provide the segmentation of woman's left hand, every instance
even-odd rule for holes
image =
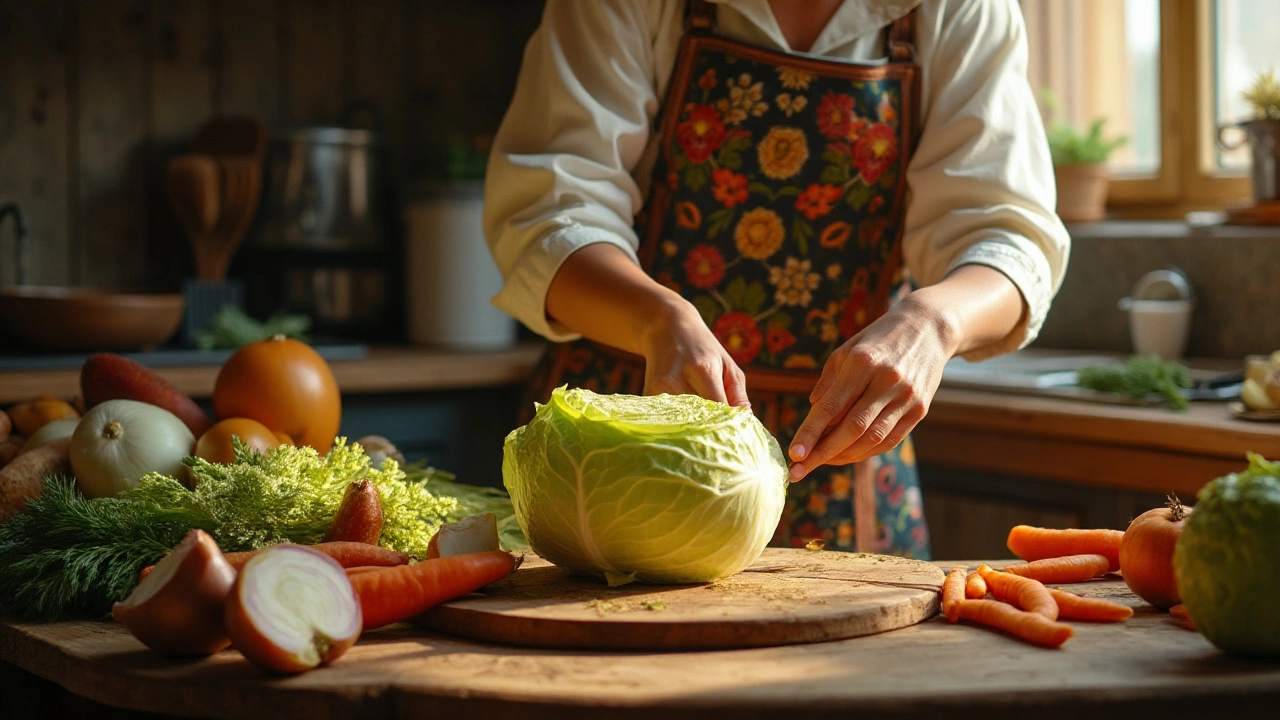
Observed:
[[[957,350],[959,334],[953,319],[913,293],[834,351],[825,364],[820,378],[810,395],[811,410],[794,437],[788,453],[795,464],[789,470],[793,483],[823,464],[845,464],[859,462],[897,446],[925,415],[940,382],[944,365]]]

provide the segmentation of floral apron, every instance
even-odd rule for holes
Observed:
[[[649,275],[689,300],[745,374],[753,410],[786,448],[810,408],[808,395],[830,353],[886,311],[909,287],[901,250],[907,165],[915,140],[920,69],[914,61],[914,12],[891,25],[885,65],[863,65],[784,54],[713,35],[714,11],[704,0],[690,0],[688,22],[661,119],[661,150],[647,207],[637,220],[641,261]],[[910,438],[893,450],[854,466],[823,467],[789,488],[787,505],[772,544],[800,546],[818,538],[830,548],[929,557],[929,545]],[[539,367],[524,407],[528,413],[562,383],[606,393],[642,393],[645,373],[644,359],[586,340],[554,346]]]

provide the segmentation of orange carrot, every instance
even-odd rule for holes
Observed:
[[[1083,582],[1106,574],[1110,567],[1110,561],[1106,556],[1098,554],[1083,554],[1037,560],[1028,563],[1011,565],[1004,568],[1004,572],[1037,580],[1043,583],[1068,583]]]
[[[1110,571],[1119,569],[1119,546],[1124,533],[1118,530],[1100,529],[1050,529],[1019,525],[1010,530],[1007,542],[1009,549],[1020,558],[1030,561],[1084,554],[1100,554],[1108,558]]]
[[[339,542],[335,541],[306,546],[331,557],[345,568],[361,566],[387,566],[404,565],[409,561],[405,554],[386,549],[379,546],[356,542]],[[260,550],[226,553],[225,558],[237,570]],[[139,579],[145,578],[152,571],[153,565],[143,569]]]
[[[982,599],[986,597],[988,590],[987,584],[981,575],[976,572],[969,575],[966,581],[965,588],[965,595],[966,599]]]
[[[387,566],[356,566],[358,567],[345,568],[348,577],[368,572],[384,569]]]
[[[962,567],[955,567],[948,575],[942,586],[942,609],[947,620],[954,623],[959,619],[958,603],[965,598],[965,581],[966,569]]]
[[[1056,620],[1058,616],[1058,606],[1043,584],[1035,580],[997,571],[984,564],[976,569],[987,584],[990,591],[997,599],[1012,603],[1024,610],[1042,615],[1050,620]]]
[[[363,613],[363,629],[368,630],[411,618],[438,604],[475,591],[510,574],[516,567],[516,557],[503,551],[490,551],[429,560],[413,564],[348,575],[360,601]]]
[[[1193,620],[1192,620],[1183,604],[1177,604],[1169,608],[1169,613],[1173,616],[1181,621],[1181,626],[1189,630],[1197,630]]]
[[[1057,648],[1074,635],[1074,631],[1070,625],[1052,621],[1040,614],[1022,611],[1007,604],[991,600],[973,600],[967,599],[959,602],[959,613],[961,618],[999,629],[1032,643],[1046,647]]]
[[[1060,619],[1072,619],[1102,622],[1120,622],[1129,619],[1133,614],[1133,609],[1127,606],[1098,598],[1083,597],[1066,591],[1051,588],[1047,588],[1049,593],[1058,605]]]

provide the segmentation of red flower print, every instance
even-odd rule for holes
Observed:
[[[769,351],[776,354],[781,352],[792,345],[796,342],[797,338],[784,327],[777,324],[769,326],[766,332],[765,341]]]
[[[712,190],[714,198],[727,208],[731,208],[738,204],[746,201],[748,197],[748,179],[743,175],[724,168],[717,168],[712,171],[713,186]]]
[[[830,212],[834,203],[843,195],[843,189],[837,185],[826,185],[812,184],[797,197],[795,206],[807,219],[811,221]]]
[[[842,249],[849,238],[852,228],[847,222],[839,221],[827,226],[821,233],[819,238],[821,247],[832,247]]]
[[[711,289],[719,283],[725,274],[725,268],[722,254],[718,248],[708,245],[697,245],[689,251],[685,261],[684,266],[689,283],[699,289]]]
[[[896,159],[898,150],[896,138],[892,129],[884,124],[877,124],[872,126],[859,136],[853,148],[852,155],[853,163],[858,169],[864,181],[869,185],[874,184]]]
[[[714,68],[710,68],[698,79],[698,84],[701,89],[705,91],[709,91],[715,88],[717,81],[716,72]]]
[[[749,315],[743,312],[729,312],[719,317],[712,328],[714,334],[734,361],[741,365],[748,363],[756,357],[761,350],[763,338],[755,320]]]
[[[677,138],[680,146],[691,163],[699,164],[707,161],[713,152],[720,148],[725,138],[725,126],[715,109],[708,105],[696,105],[690,110],[688,118],[679,124],[677,131]]]
[[[853,124],[857,117],[854,111],[854,100],[851,96],[842,94],[838,95],[832,91],[828,91],[823,97],[817,109],[817,119],[820,132],[827,139],[835,141],[848,138]]]
[[[869,324],[868,291],[864,288],[855,288],[850,296],[843,305],[839,322],[839,329],[845,339],[851,338],[863,329]]]
[[[867,208],[869,212],[874,213],[880,210],[884,203],[884,197],[881,195],[877,195],[870,200]]]

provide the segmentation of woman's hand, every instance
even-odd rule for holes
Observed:
[[[965,352],[1005,338],[1020,321],[1023,304],[1017,288],[1001,272],[985,266],[970,265],[959,268],[937,285],[912,293],[830,355],[810,396],[812,407],[790,445],[791,479],[796,482],[822,464],[846,464],[860,462],[897,446],[924,417],[940,383],[945,362],[958,352]]]
[[[692,393],[708,399],[739,406],[749,406],[746,390],[745,375],[704,323],[694,307],[683,298],[675,297],[665,312],[661,314],[640,340],[641,352],[646,361],[646,370],[644,394],[651,395],[663,393],[676,394]]]

